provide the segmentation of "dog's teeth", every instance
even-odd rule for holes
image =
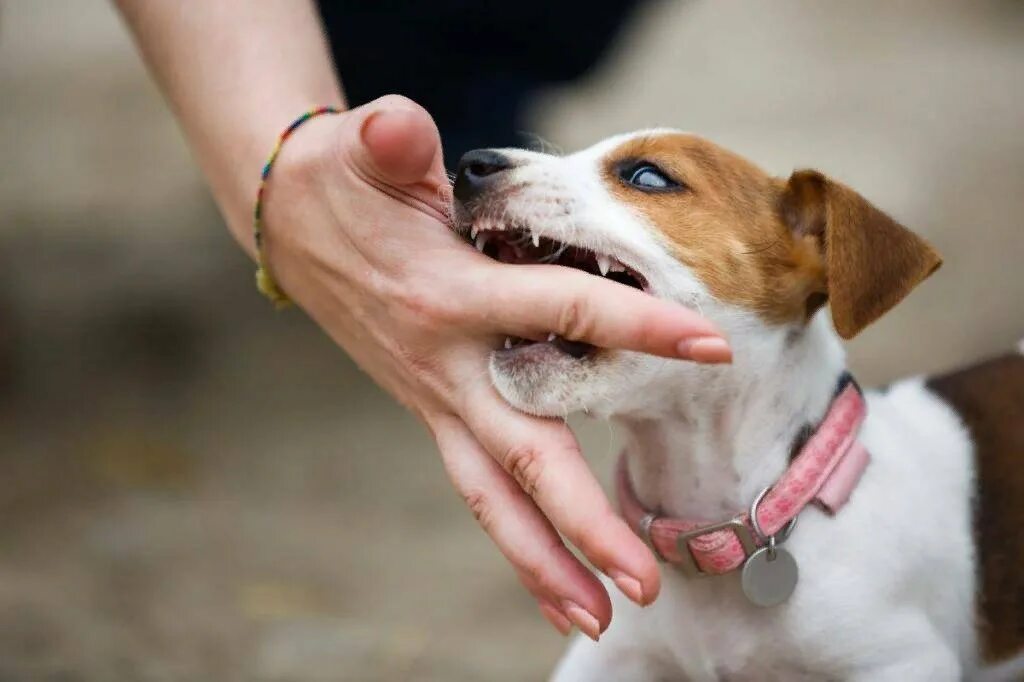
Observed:
[[[504,349],[508,350],[512,348],[512,341],[511,337],[506,337],[504,341]]]
[[[555,333],[549,333],[548,337],[546,338],[547,342],[551,342],[553,341],[557,338]]]
[[[612,259],[609,271],[613,273],[616,272],[625,272],[626,270],[625,266],[617,260]]]
[[[471,229],[471,239],[476,240],[479,230],[478,226],[473,226]]]
[[[483,252],[487,242],[488,238],[486,234],[481,234],[475,237],[475,244],[478,251]]]
[[[531,238],[534,247],[539,247],[540,243],[540,237],[537,233],[532,233]]]
[[[607,275],[611,266],[611,259],[605,255],[600,254],[595,257],[601,274],[603,276]]]

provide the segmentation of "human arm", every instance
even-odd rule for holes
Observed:
[[[649,603],[658,592],[658,569],[651,554],[612,509],[581,456],[575,439],[563,422],[525,416],[506,405],[487,382],[486,357],[506,335],[529,336],[550,332],[599,344],[684,358],[679,342],[698,337],[712,340],[718,332],[690,311],[605,280],[562,268],[545,268],[527,277],[522,268],[492,262],[456,238],[444,225],[444,196],[448,187],[436,128],[427,113],[405,98],[387,97],[337,116],[320,117],[305,124],[286,145],[269,181],[264,215],[265,257],[280,286],[376,381],[420,417],[431,430],[453,483],[557,628],[571,621],[593,637],[608,624],[611,613],[605,589],[562,543],[558,530],[637,602]],[[177,115],[233,234],[252,256],[251,212],[262,164],[277,133],[299,113],[321,104],[344,104],[312,4],[291,0],[244,1],[118,0],[145,57]],[[516,306],[494,306],[487,289],[519,293]]]

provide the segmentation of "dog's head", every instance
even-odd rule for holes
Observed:
[[[456,228],[488,256],[510,263],[548,263],[580,269],[694,308],[718,323],[736,348],[777,332],[798,333],[827,302],[835,329],[849,339],[892,307],[942,262],[930,246],[847,187],[813,170],[796,171],[787,179],[775,179],[741,157],[701,138],[673,131],[654,130],[612,138],[580,152],[562,157],[520,150],[478,150],[463,157],[454,187]],[[645,387],[665,376],[667,361],[635,353],[595,348],[579,342],[552,337],[509,340],[492,354],[490,369],[495,386],[510,403],[530,413],[553,415],[583,409],[612,414],[637,403]],[[702,368],[677,361],[671,371],[697,378]]]

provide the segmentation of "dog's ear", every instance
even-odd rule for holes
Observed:
[[[824,262],[826,278],[825,291],[816,292],[808,303],[809,313],[828,299],[836,331],[845,339],[851,338],[895,305],[941,265],[941,258],[928,243],[899,224],[851,189],[812,170],[800,170],[792,174],[782,191],[779,208],[782,219],[798,237],[815,239]]]

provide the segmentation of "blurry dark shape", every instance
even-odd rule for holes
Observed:
[[[6,408],[16,392],[21,366],[18,350],[19,322],[14,303],[16,296],[11,290],[11,282],[14,278],[11,273],[9,265],[14,253],[6,243],[4,248],[0,251],[0,408]],[[0,28],[3,24],[3,5],[0,3]]]
[[[202,343],[200,327],[191,310],[176,302],[151,299],[144,302],[119,306],[111,311],[108,317],[100,322],[95,346],[91,349],[109,372],[138,377],[161,387],[168,388],[179,386],[194,376],[200,364]]]
[[[522,117],[531,97],[542,88],[581,77],[603,57],[642,0],[566,0],[558,3],[547,0],[494,0],[474,2],[439,0],[435,2],[318,0],[349,104],[355,106],[389,93],[406,95],[425,107],[435,118],[441,133],[447,166],[451,167],[464,152],[479,147],[523,146]]]
[[[5,404],[15,392],[18,378],[17,374],[19,367],[17,348],[17,323],[14,308],[5,297],[0,297],[0,405]]]

